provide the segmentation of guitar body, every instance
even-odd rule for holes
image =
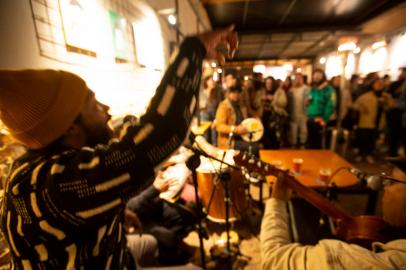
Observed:
[[[347,242],[359,245],[366,248],[370,249],[373,242],[380,242],[385,243],[393,239],[390,233],[392,227],[382,220],[382,218],[375,216],[359,216],[348,219],[347,221],[337,220],[336,235]]]

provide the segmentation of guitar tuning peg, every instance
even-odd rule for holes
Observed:
[[[249,159],[248,162],[250,164],[254,164],[255,162],[255,160],[253,159]]]
[[[260,168],[262,167],[262,162],[260,161],[257,162],[257,167]]]
[[[269,165],[267,163],[264,168],[267,172],[269,169]]]
[[[244,153],[242,157],[243,160],[246,160],[247,159],[247,155],[244,151]]]

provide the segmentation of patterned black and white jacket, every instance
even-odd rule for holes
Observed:
[[[196,108],[196,100],[200,85],[202,61],[206,53],[204,46],[196,37],[185,38],[180,48],[177,56],[169,66],[145,114],[136,125],[125,123],[118,139],[110,141],[108,145],[93,148],[85,147],[81,149],[46,149],[42,151],[31,152],[15,162],[8,180],[1,216],[1,226],[10,248],[13,269],[130,269],[135,267],[131,257],[127,252],[123,224],[124,219],[123,212],[126,202],[142,188],[154,177],[154,168],[158,165],[182,144],[188,133],[192,116]]]

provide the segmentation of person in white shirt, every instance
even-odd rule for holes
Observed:
[[[299,138],[299,144],[302,148],[306,144],[308,135],[306,121],[307,121],[306,112],[306,108],[305,101],[308,96],[310,88],[306,85],[304,83],[302,74],[298,73],[294,76],[293,87],[289,90],[288,95],[288,111],[290,118],[290,142],[292,146],[296,146],[298,143],[298,136]]]

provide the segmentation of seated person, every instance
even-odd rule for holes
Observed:
[[[277,179],[273,186],[272,195],[271,199],[267,202],[261,228],[261,245],[262,269],[405,269],[406,263],[406,239],[401,236],[396,240],[385,243],[376,242],[372,244],[372,251],[357,245],[348,243],[338,240],[322,240],[314,246],[310,245],[304,246],[297,243],[292,243],[289,236],[288,215],[286,208],[286,203],[289,199],[290,195],[290,190],[284,182],[283,177]],[[406,158],[396,163],[399,168],[395,168],[392,176],[401,182],[390,182],[385,187],[383,198],[383,219],[389,224],[402,230],[406,228],[406,215],[401,214],[406,208]]]
[[[159,254],[159,262],[163,265],[173,265],[185,263],[187,262],[188,257],[180,247],[183,239],[190,231],[193,227],[196,221],[194,215],[186,209],[186,207],[177,203],[170,203],[160,198],[159,194],[168,190],[179,179],[171,178],[165,178],[161,171],[154,181],[153,184],[136,196],[129,200],[127,204],[128,210],[135,212],[139,218],[144,232],[153,236],[158,240]]]
[[[249,149],[249,143],[245,141],[240,136],[248,133],[245,127],[241,125],[242,121],[247,118],[247,108],[241,104],[241,88],[238,86],[232,86],[227,91],[226,98],[220,103],[216,113],[216,117],[215,121],[218,134],[217,144],[219,148],[227,149],[230,148],[246,151]],[[258,154],[259,149],[258,145],[254,143],[252,146],[252,150],[254,154]]]
[[[129,250],[133,256],[138,270],[138,268],[142,269],[142,267],[152,267],[158,265],[158,254],[159,254],[157,241],[152,235],[144,234],[138,233],[140,234],[127,234],[126,237],[127,242],[127,246]],[[126,213],[126,216],[130,215]]]

